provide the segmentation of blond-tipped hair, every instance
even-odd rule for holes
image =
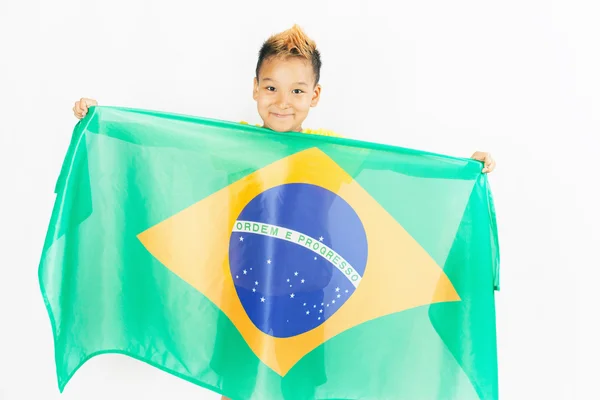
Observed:
[[[258,79],[261,66],[268,59],[275,57],[285,58],[292,57],[296,57],[304,59],[312,64],[315,76],[315,84],[319,82],[321,65],[320,53],[317,48],[315,42],[307,36],[303,30],[298,25],[294,25],[291,29],[273,35],[264,42],[260,50],[256,70],[256,78]]]

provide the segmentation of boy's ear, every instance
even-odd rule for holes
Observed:
[[[255,76],[254,81],[253,98],[255,100],[257,100],[258,96],[258,80]]]
[[[311,107],[316,107],[320,99],[321,95],[321,87],[318,83],[313,90],[313,95],[311,101]]]

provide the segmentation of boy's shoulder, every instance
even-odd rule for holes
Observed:
[[[307,134],[308,134],[337,137],[342,137],[342,136],[331,130],[321,129],[323,128],[315,129],[310,129],[306,128],[308,129],[303,129],[302,133]],[[248,122],[244,121],[239,122],[244,125],[248,125]],[[255,126],[260,127],[262,126],[259,124],[255,124]]]

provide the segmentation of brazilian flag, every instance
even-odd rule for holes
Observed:
[[[63,390],[76,371],[90,358],[105,353],[122,353],[236,400],[374,399],[379,400],[498,399],[494,290],[498,289],[498,246],[495,213],[489,184],[477,161],[346,139],[291,133],[283,134],[248,125],[148,111],[95,106],[76,127],[56,187],[56,199],[39,267],[40,288],[51,320],[59,389]]]

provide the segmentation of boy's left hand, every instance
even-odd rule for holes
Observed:
[[[487,173],[491,172],[495,169],[496,163],[494,159],[492,157],[490,153],[484,152],[476,152],[470,157],[473,159],[484,162],[484,167],[482,171],[483,173]]]

